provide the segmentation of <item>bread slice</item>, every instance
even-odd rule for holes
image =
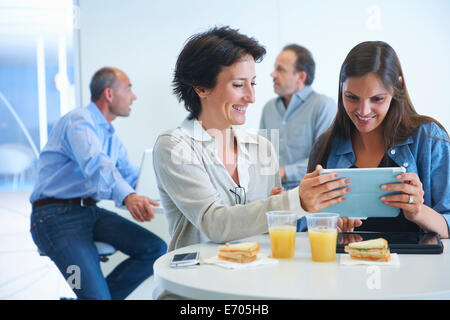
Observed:
[[[260,247],[258,242],[242,242],[244,243],[230,244],[223,245],[219,246],[218,257],[221,259],[234,262],[243,263],[247,263],[256,260]]]
[[[229,256],[228,255],[219,253],[218,256],[220,259],[229,261],[233,262],[242,263],[248,263],[256,260],[257,256],[257,255],[252,256],[248,256],[244,255],[236,254]]]
[[[350,243],[347,245],[351,248],[360,249],[380,249],[387,248],[388,246],[388,241],[383,238],[376,238],[378,239],[374,239],[363,241]]]
[[[388,242],[382,238],[368,240],[367,241],[355,242],[349,244],[343,249],[349,254],[352,259],[366,260],[375,261],[390,261],[390,251],[388,247]]]

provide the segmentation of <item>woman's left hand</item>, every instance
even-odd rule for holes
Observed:
[[[358,227],[362,225],[362,221],[359,219],[352,219],[345,217],[340,217],[339,216],[337,225],[338,231],[339,232],[352,232],[355,227]],[[357,241],[362,241],[360,240],[354,240]]]
[[[421,181],[416,173],[404,173],[397,176],[396,179],[405,183],[388,184],[381,186],[381,189],[387,191],[400,191],[400,194],[390,195],[381,197],[381,199],[385,204],[402,209],[404,214],[405,218],[413,222],[419,217],[422,212],[424,200],[424,193]]]

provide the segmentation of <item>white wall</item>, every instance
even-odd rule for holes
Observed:
[[[132,106],[132,115],[128,118],[115,120],[114,124],[119,135],[128,149],[131,157],[139,163],[142,149],[152,147],[159,133],[178,126],[188,113],[172,94],[171,83],[176,59],[186,40],[192,34],[206,30],[215,25],[230,25],[258,39],[265,45],[277,42],[277,19],[271,18],[277,10],[277,1],[251,1],[233,0],[225,2],[200,0],[188,1],[156,1],[136,0],[128,1],[90,0],[80,1],[82,82],[83,88],[83,104],[88,103],[90,97],[88,87],[90,78],[95,70],[104,65],[116,66],[124,70],[129,76],[133,84],[133,89],[138,98]],[[273,95],[269,76],[278,48],[268,52],[267,59],[257,66],[258,82],[258,95],[257,99],[261,102],[268,99]],[[255,128],[259,125],[260,104],[248,111],[249,123]]]
[[[288,43],[295,42],[308,47],[314,55],[317,66],[316,79],[313,86],[317,91],[329,95],[336,101],[339,69],[348,51],[359,42],[367,40],[384,40],[391,44],[398,53],[405,75],[405,80],[417,111],[437,118],[450,130],[449,103],[445,92],[450,86],[450,60],[448,56],[450,49],[450,18],[450,1],[442,0],[423,1],[419,0],[401,0],[393,1],[377,0],[313,1],[291,0],[186,0],[80,0],[81,66],[83,105],[89,102],[89,80],[94,71],[105,65],[115,66],[124,70],[129,76],[138,99],[133,105],[131,117],[113,121],[117,131],[128,149],[132,160],[139,165],[142,150],[153,146],[156,137],[163,131],[177,126],[187,114],[171,92],[171,82],[176,58],[188,37],[216,25],[229,25],[255,38],[268,49],[266,57],[257,67],[256,103],[248,110],[246,127],[257,128],[263,104],[274,95],[270,76],[275,58],[282,47]]]

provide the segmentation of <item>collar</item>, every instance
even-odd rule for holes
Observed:
[[[257,133],[255,133],[255,136],[250,134],[249,133],[248,131],[239,127],[232,127],[233,133],[237,140],[238,144],[258,144],[259,142],[255,137]]]
[[[406,140],[395,145],[394,147],[397,147],[409,144],[413,144],[414,142],[414,140],[412,136],[409,136]]]
[[[284,106],[284,102],[280,96],[278,96],[278,102],[277,104],[279,108],[280,108],[282,112],[291,113],[302,105],[308,98],[312,93],[313,92],[312,87],[309,85],[303,88],[292,95],[291,99],[287,108]]]
[[[94,102],[90,102],[87,107],[90,113],[95,124],[100,126],[106,129],[110,134],[114,134],[115,130],[111,123],[108,123],[108,122],[97,106]]]
[[[205,131],[200,122],[196,119],[191,119],[187,118],[181,123],[180,128],[183,130],[193,139],[199,141],[209,141],[213,140],[211,136]]]
[[[344,138],[340,136],[336,139],[338,139],[338,147],[336,151],[336,155],[341,155],[350,153],[354,153],[351,139],[344,139]],[[414,143],[414,139],[410,135],[405,141],[395,144],[392,148],[388,148],[390,149]]]
[[[201,125],[201,122],[196,119],[191,119],[187,118],[181,123],[180,128],[182,129],[193,139],[201,142],[210,141],[214,140]],[[256,139],[245,130],[238,127],[232,127],[233,134],[236,138],[238,144],[243,144],[247,143],[254,144],[258,144],[258,140]]]
[[[338,147],[336,151],[336,155],[341,155],[350,153],[354,153],[353,150],[351,138],[349,139],[345,139],[339,135],[337,138],[338,140]]]
[[[311,86],[309,85],[308,85],[303,88],[295,93],[294,96],[295,96],[301,100],[304,101],[307,99],[312,92],[313,91]]]

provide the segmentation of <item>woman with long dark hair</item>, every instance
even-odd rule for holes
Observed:
[[[404,166],[407,171],[396,178],[403,184],[388,184],[381,187],[385,190],[399,191],[399,194],[382,197],[380,201],[400,209],[400,215],[395,218],[369,218],[363,222],[359,220],[341,219],[345,230],[354,227],[360,230],[385,231],[416,231],[421,230],[438,232],[442,238],[449,238],[450,206],[450,144],[448,134],[444,128],[437,120],[417,113],[409,97],[402,69],[397,55],[391,46],[382,41],[370,41],[359,44],[350,51],[341,68],[339,81],[338,112],[332,125],[318,140],[313,147],[309,158],[308,173],[300,184],[300,196],[303,209],[307,211],[318,211],[340,201],[345,201],[345,194],[351,191],[351,182],[342,179],[335,181],[334,174],[319,176],[319,171],[323,168],[360,168]]]

